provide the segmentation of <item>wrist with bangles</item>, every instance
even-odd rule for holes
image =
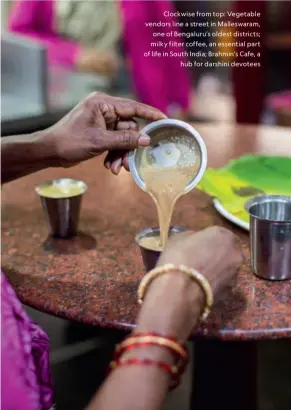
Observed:
[[[170,391],[180,383],[180,379],[186,368],[188,363],[188,350],[186,346],[175,338],[157,333],[153,332],[146,332],[144,333],[137,333],[131,335],[118,345],[115,352],[113,361],[111,362],[110,367],[113,370],[117,368],[136,365],[137,366],[153,366],[159,368],[166,373],[171,376]],[[135,349],[143,349],[152,346],[157,346],[168,350],[171,354],[173,358],[173,363],[169,364],[168,362],[159,360],[154,360],[150,358],[144,358],[136,357],[124,358],[125,353]]]
[[[136,366],[154,366],[159,368],[171,376],[171,382],[169,388],[172,389],[179,385],[180,379],[186,368],[188,363],[188,350],[185,345],[174,337],[152,332],[147,332],[143,333],[136,333],[129,336],[121,344],[117,346],[113,361],[110,366],[113,369],[135,365]],[[155,279],[164,274],[171,273],[181,273],[186,275],[199,285],[205,296],[205,305],[202,316],[202,320],[205,320],[210,312],[213,302],[213,293],[210,285],[206,278],[196,270],[187,267],[183,265],[176,266],[172,264],[168,264],[156,268],[146,274],[142,280],[138,289],[138,300],[141,304],[150,285]],[[137,348],[141,349],[149,346],[158,346],[168,350],[172,355],[174,361],[174,365],[168,363],[164,361],[154,360],[147,358],[132,357],[128,359],[124,359],[124,354]]]
[[[213,303],[214,298],[212,289],[208,281],[201,273],[196,270],[183,265],[166,264],[155,268],[146,274],[141,281],[138,290],[138,303],[142,304],[144,298],[152,282],[157,278],[165,274],[172,273],[174,274],[181,273],[188,276],[190,278],[200,287],[203,292],[205,296],[205,304],[203,312],[201,318],[202,322],[206,320],[211,310]]]

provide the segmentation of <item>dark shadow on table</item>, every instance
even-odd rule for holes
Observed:
[[[241,313],[245,310],[247,302],[244,294],[240,290],[233,288],[229,287],[223,293],[224,297],[216,301],[213,309],[214,313],[217,312],[225,312],[225,317],[228,321],[232,321],[239,317]]]
[[[85,250],[89,250],[96,249],[97,244],[96,239],[92,236],[83,232],[78,232],[77,236],[70,238],[59,238],[48,236],[42,245],[43,249],[47,252],[50,252],[56,254],[69,254],[67,255],[79,254]]]

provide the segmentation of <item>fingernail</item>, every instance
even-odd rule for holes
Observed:
[[[146,147],[150,144],[151,140],[151,138],[149,136],[145,135],[141,135],[138,140],[138,145],[142,147]]]
[[[120,171],[122,166],[122,160],[121,158],[117,160],[113,163],[111,168],[113,173],[117,175]]]
[[[104,166],[108,169],[109,169],[111,164],[110,161],[108,161],[104,163]]]

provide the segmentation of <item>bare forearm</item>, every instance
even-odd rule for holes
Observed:
[[[198,286],[190,279],[178,273],[177,276],[167,275],[156,280],[148,296],[145,300],[143,308],[139,316],[137,326],[134,332],[158,332],[162,334],[174,336],[184,342],[188,337],[192,327],[196,325],[203,306],[203,296]],[[107,378],[104,384],[98,392],[87,410],[160,410],[167,393],[170,380],[169,376],[159,368],[144,366],[130,366],[117,369]],[[148,347],[128,352],[129,357],[148,358],[169,363],[173,360],[171,354],[161,347]],[[164,310],[164,301],[168,300],[170,306],[172,298],[176,298],[175,307],[172,311],[168,307]],[[178,298],[182,303],[176,303]],[[147,309],[150,304],[151,309]],[[164,296],[167,295],[167,300]]]
[[[1,143],[2,178],[2,183],[5,183],[40,170],[41,170],[50,166],[50,150],[45,140],[44,132],[36,132],[38,133],[6,137],[2,138]]]
[[[109,376],[104,384],[98,392],[96,396],[87,410],[109,410],[156,410],[160,409],[168,390],[169,378],[162,370],[152,367],[130,366],[117,369]]]

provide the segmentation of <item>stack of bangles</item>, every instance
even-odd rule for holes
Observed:
[[[171,383],[169,387],[171,390],[179,384],[181,376],[184,372],[188,363],[188,350],[185,344],[170,336],[166,336],[156,333],[137,333],[130,336],[119,345],[116,350],[114,360],[110,366],[113,369],[125,366],[135,365],[154,366],[158,367],[167,373],[171,375]],[[200,286],[205,295],[205,307],[201,319],[205,320],[210,312],[213,302],[213,293],[210,285],[206,278],[196,270],[187,267],[183,265],[176,266],[172,264],[168,264],[156,268],[146,274],[140,284],[138,291],[138,300],[141,304],[152,281],[161,275],[171,272],[175,274],[178,273],[186,274]],[[175,362],[174,366],[164,362],[147,359],[132,358],[130,359],[122,359],[122,355],[127,351],[131,350],[137,347],[144,347],[152,345],[163,347],[169,350],[173,355]]]
[[[170,391],[179,385],[181,377],[187,366],[189,359],[188,351],[187,347],[176,339],[170,336],[165,336],[157,333],[149,332],[144,333],[137,333],[131,335],[118,345],[115,352],[114,359],[109,366],[112,370],[120,367],[136,365],[139,366],[156,366],[171,376]],[[160,346],[172,353],[175,363],[174,365],[170,365],[169,363],[146,358],[140,359],[138,358],[122,359],[122,355],[126,352],[138,347],[139,348],[147,347],[149,346]]]

